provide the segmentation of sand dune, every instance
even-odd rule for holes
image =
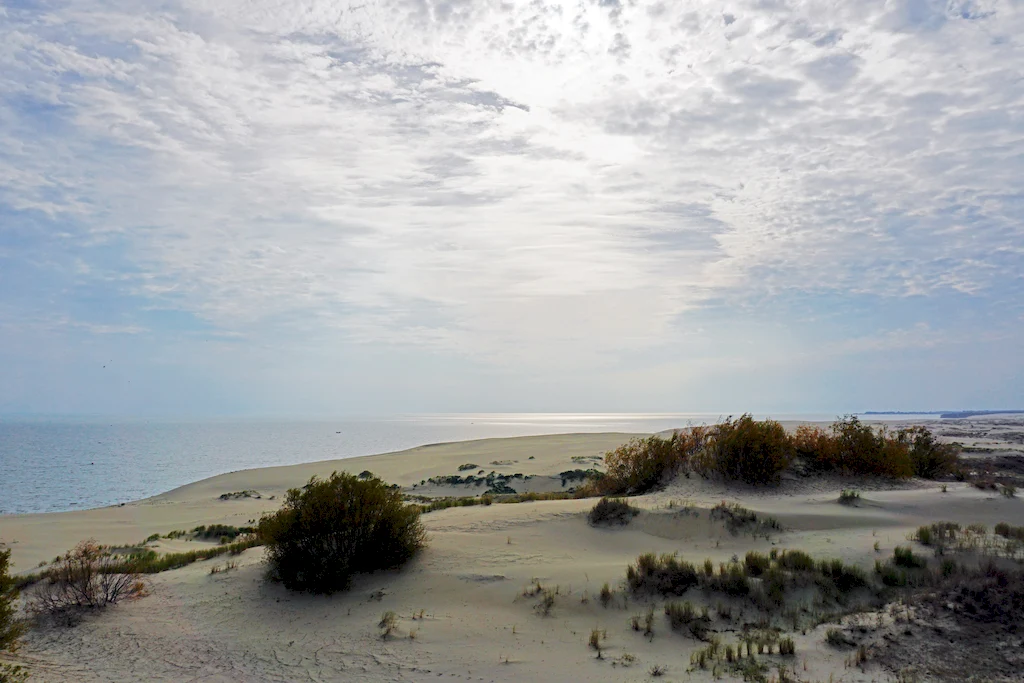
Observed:
[[[584,518],[594,500],[570,500],[455,508],[423,515],[430,546],[404,570],[360,577],[348,593],[326,597],[295,594],[262,580],[262,549],[253,547],[238,558],[238,569],[211,575],[225,560],[209,560],[151,577],[150,596],[105,611],[70,629],[48,628],[32,632],[19,656],[39,681],[429,681],[644,681],[653,666],[665,667],[664,680],[713,680],[711,671],[687,671],[699,641],[670,631],[659,612],[652,640],[630,629],[629,619],[648,607],[618,591],[606,607],[597,597],[603,583],[618,587],[630,562],[643,552],[677,552],[692,560],[721,562],[752,549],[799,548],[819,557],[838,557],[868,569],[920,524],[946,518],[965,523],[1024,522],[1024,502],[952,483],[944,494],[935,483],[912,482],[896,487],[857,482],[863,496],[858,506],[839,505],[838,492],[850,483],[838,479],[788,480],[768,491],[725,486],[695,478],[681,478],[661,492],[633,499],[643,512],[625,528],[592,528]],[[108,543],[136,542],[149,534],[218,521],[238,524],[277,506],[284,489],[335,469],[370,470],[405,487],[472,461],[487,470],[554,475],[625,441],[629,435],[605,434],[492,440],[425,447],[397,454],[234,473],[202,481],[138,503],[93,511],[2,517],[0,537],[12,547],[20,571],[90,535]],[[845,665],[850,653],[824,644],[825,625],[796,634],[796,658],[764,657],[764,661],[793,667],[802,681],[889,681],[891,672],[878,662],[862,670]],[[724,499],[779,520],[783,530],[764,535],[733,534],[707,511]],[[538,597],[523,594],[536,582],[559,591],[548,617],[537,609]],[[376,624],[386,610],[398,614],[397,636],[382,641]],[[607,631],[605,657],[599,661],[586,642],[593,628]],[[218,500],[222,492],[259,490],[261,499]],[[996,674],[984,680],[1021,680]]]

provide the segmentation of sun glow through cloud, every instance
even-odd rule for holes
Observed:
[[[155,7],[124,0],[10,3],[0,11],[0,356],[13,373],[0,410],[307,411],[854,409],[861,407],[1019,404],[1024,317],[1024,81],[1024,11],[1013,1],[646,3],[614,0],[502,2],[171,1]],[[113,352],[125,370],[113,380],[96,369]]]

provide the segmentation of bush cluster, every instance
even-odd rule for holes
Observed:
[[[348,588],[353,575],[399,566],[409,560],[424,545],[425,535],[417,508],[405,504],[400,492],[376,478],[361,479],[350,474],[334,472],[326,481],[314,477],[304,488],[289,490],[282,508],[277,512],[265,515],[260,521],[257,532],[266,549],[271,578],[281,581],[287,588],[318,593],[330,593]]]
[[[951,444],[940,444],[926,427],[912,427],[894,431],[887,428],[877,429],[862,423],[856,416],[849,416],[836,421],[828,431],[813,426],[800,426],[793,436],[795,451],[815,469],[851,475],[869,475],[905,478],[913,476],[934,479],[955,473],[959,467],[958,448]]]
[[[813,470],[855,475],[937,478],[955,473],[959,468],[958,449],[954,445],[938,443],[925,427],[914,427],[893,431],[887,428],[877,429],[852,416],[839,419],[827,430],[813,426],[801,426],[791,435],[775,420],[755,420],[746,413],[737,419],[730,418],[717,425],[695,427],[675,433],[669,438],[654,436],[634,439],[605,455],[606,473],[603,478],[594,477],[579,491],[587,495],[637,495],[653,490],[678,474],[691,472],[759,485],[777,483],[796,458],[802,458]]]

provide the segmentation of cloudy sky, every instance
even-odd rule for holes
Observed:
[[[318,414],[483,411],[829,411],[1024,406],[1024,2],[1017,0],[664,1],[318,0],[5,0],[0,12],[0,413]]]

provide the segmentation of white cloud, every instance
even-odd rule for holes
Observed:
[[[670,343],[679,336],[679,317],[711,301],[737,303],[794,292],[840,292],[882,296],[977,294],[1020,285],[1024,107],[1018,67],[1024,60],[1024,18],[1016,3],[847,2],[737,3],[660,3],[235,1],[169,3],[157,13],[135,3],[73,0],[39,11],[9,9],[0,30],[1,199],[17,210],[35,210],[85,226],[76,240],[122,239],[141,274],[132,278],[132,291],[190,311],[230,333],[287,319],[289,325],[372,344],[424,345],[492,359],[593,363],[614,352]]]

